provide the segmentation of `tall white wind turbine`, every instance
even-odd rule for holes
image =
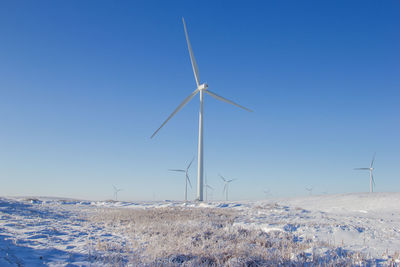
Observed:
[[[118,192],[122,191],[122,189],[118,189],[117,187],[113,185],[114,193],[115,202],[116,201],[118,201]]]
[[[186,39],[190,57],[196,83],[196,88],[190,95],[186,97],[183,101],[171,114],[153,134],[151,137],[152,139],[164,125],[177,113],[197,94],[199,93],[200,97],[199,127],[198,150],[198,165],[197,196],[197,200],[203,201],[203,142],[203,102],[204,92],[219,100],[233,105],[251,112],[252,110],[249,109],[214,93],[208,90],[208,85],[205,83],[200,84],[199,73],[197,65],[191,46],[189,39],[185,22],[183,18],[182,18]]]
[[[228,194],[229,184],[233,181],[237,179],[235,179],[227,180],[226,178],[221,175],[219,175],[221,179],[222,179],[224,183],[224,186],[223,193],[227,194],[226,195],[226,201],[228,201]]]
[[[188,172],[191,165],[194,160],[194,157],[191,162],[189,164],[185,170],[181,169],[169,169],[169,171],[181,172],[185,173],[185,193],[184,198],[185,196],[185,202],[187,202],[187,189],[188,181],[190,186],[192,189],[191,183]]]
[[[375,183],[373,175],[373,170],[374,170],[373,166],[375,158],[376,153],[374,153],[371,163],[369,168],[356,168],[353,170],[368,170],[370,174],[370,191],[372,194],[375,184]]]

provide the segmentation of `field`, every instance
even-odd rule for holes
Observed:
[[[152,202],[83,201],[70,199],[48,198],[0,198],[0,266],[204,266],[268,266],[275,265],[298,266],[335,266],[339,265],[380,266],[400,266],[400,193],[353,194],[312,196],[287,199],[268,199],[263,201],[249,202],[244,201],[236,202],[186,203],[170,201]]]

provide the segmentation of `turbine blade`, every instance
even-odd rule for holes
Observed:
[[[237,179],[232,179],[230,180],[226,181],[229,183],[236,180]]]
[[[163,123],[153,134],[151,137],[152,139],[157,133],[170,119],[192,99],[199,91],[197,88],[196,90],[192,92],[189,96],[184,99],[183,101],[173,112]]]
[[[190,188],[192,188],[191,182],[189,177],[186,173],[186,179],[188,180]]]
[[[372,168],[374,163],[376,152],[375,152],[372,159],[370,167]]]
[[[250,112],[254,112],[253,111],[245,107],[238,104],[223,97],[216,94],[217,93],[211,92],[209,89],[203,91],[210,95],[219,100],[233,105],[248,111]]]
[[[214,188],[209,185],[206,185],[206,187],[213,190]]]
[[[192,161],[191,161],[186,170],[190,170],[189,169],[195,158],[193,157]]]
[[[223,176],[219,174],[220,178],[225,182],[226,182],[226,180]]]
[[[167,169],[170,171],[181,172],[185,172],[185,170],[177,169]]]
[[[226,182],[223,189],[223,194],[226,190],[227,184]]]
[[[371,174],[372,180],[374,187],[376,186],[375,181],[373,175],[374,174]]]
[[[370,170],[370,168],[354,168],[354,170]]]
[[[182,18],[186,38],[189,52],[192,66],[194,74],[196,80],[197,88],[200,84],[199,79],[199,73],[197,65],[192,49],[189,39],[187,31],[186,24],[184,18]]]

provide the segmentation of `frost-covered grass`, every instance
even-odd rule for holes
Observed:
[[[172,266],[176,265],[195,266],[266,266],[277,265],[300,266],[307,264],[328,266],[347,265],[360,265],[367,264],[368,260],[359,253],[352,253],[321,243],[316,243],[308,239],[300,241],[296,236],[290,233],[279,231],[272,231],[266,232],[259,229],[248,229],[234,225],[235,219],[238,215],[238,211],[212,208],[169,207],[165,208],[126,210],[128,209],[110,210],[104,210],[90,218],[97,224],[102,224],[128,236],[131,243],[130,257],[127,264],[134,265],[149,265]],[[105,243],[98,245],[98,249],[110,250],[111,245]]]
[[[301,198],[255,201],[199,203],[191,202],[186,204],[172,201],[148,202],[88,201],[59,198],[0,198],[0,267],[17,266],[277,266],[400,266],[400,193],[375,193],[371,194],[357,194],[310,196]]]

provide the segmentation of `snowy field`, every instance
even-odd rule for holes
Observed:
[[[272,199],[250,202],[214,202],[210,203],[154,202],[117,202],[85,201],[51,198],[0,198],[0,266],[206,266],[268,266],[272,265],[309,266],[335,266],[339,265],[372,266],[400,266],[400,193],[359,194],[326,195],[287,199]]]

